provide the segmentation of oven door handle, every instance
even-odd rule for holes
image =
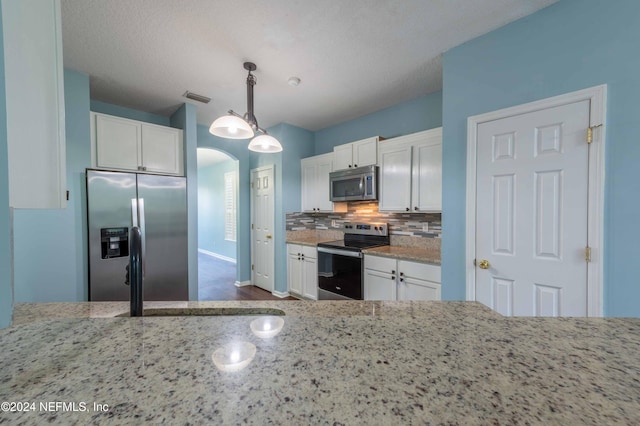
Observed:
[[[318,252],[319,252],[337,255],[351,257],[362,258],[362,253],[360,252],[343,251],[338,249],[333,249],[325,247],[319,247],[317,248]]]

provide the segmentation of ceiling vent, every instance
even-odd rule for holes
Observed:
[[[183,96],[189,99],[199,102],[207,104],[211,101],[211,98],[201,95],[188,91],[187,90]]]

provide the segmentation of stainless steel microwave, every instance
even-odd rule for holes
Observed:
[[[335,202],[367,200],[378,200],[378,194],[377,184],[378,180],[378,167],[374,165],[331,172],[329,176],[330,182],[330,201]]]

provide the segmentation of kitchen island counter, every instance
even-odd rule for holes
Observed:
[[[143,423],[248,424],[408,424],[445,423],[476,424],[638,424],[640,416],[640,319],[591,319],[503,318],[477,303],[455,302],[274,301],[270,302],[201,302],[209,306],[254,306],[280,308],[286,312],[281,333],[266,339],[255,336],[250,327],[256,316],[106,318],[123,312],[123,304],[17,304],[16,325],[0,331],[0,396],[4,402],[36,402],[35,411],[0,411],[0,423],[117,424]],[[223,346],[242,343],[255,346],[255,356],[244,368],[234,372],[217,370],[211,355]],[[53,405],[49,402],[65,402],[76,405]]]

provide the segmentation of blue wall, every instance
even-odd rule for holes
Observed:
[[[196,109],[195,105],[189,104],[184,104],[169,118],[169,123],[172,127],[182,129],[183,131],[183,141],[185,176],[187,180],[187,184],[188,248],[188,276],[189,300],[195,301],[199,300],[198,295],[197,231],[198,227],[197,202],[197,136]]]
[[[101,113],[107,114],[144,122],[166,126],[171,126],[171,121],[170,117],[155,114],[110,104],[95,100],[91,100],[90,105],[91,111]]]
[[[71,197],[65,210],[15,210],[13,215],[14,235],[14,280],[15,302],[86,301],[88,293],[86,201],[85,169],[91,165],[90,127],[89,114],[91,110],[162,125],[177,124],[173,127],[182,128],[182,123],[171,123],[170,118],[93,101],[89,97],[89,76],[66,68],[64,74],[65,96],[67,182]],[[197,301],[197,246],[189,266],[189,280],[190,298]],[[192,106],[191,119],[182,121],[191,123],[192,132],[184,131],[190,138],[195,156],[195,107]],[[194,246],[197,237],[193,235]]]
[[[12,320],[13,306],[13,291],[10,236],[11,228],[11,217],[9,207],[8,160],[7,139],[6,104],[5,87],[3,41],[2,20],[2,12],[0,7],[0,329],[9,326]]]
[[[442,126],[442,92],[434,92],[434,93],[418,98],[378,111],[362,117],[317,131],[314,135],[315,154],[322,154],[332,151],[333,146],[351,142],[373,136],[379,136],[390,138]]]
[[[235,260],[237,247],[236,241],[225,240],[225,189],[224,174],[230,172],[238,172],[238,162],[232,159],[198,169],[198,248]]]
[[[260,154],[247,150],[249,140],[233,140],[220,138],[210,134],[207,127],[198,124],[198,147],[213,148],[221,151],[238,160],[239,183],[238,206],[237,267],[237,281],[247,281],[251,279],[250,192],[250,169],[274,164],[275,174],[275,198],[274,202],[275,212],[274,246],[275,250],[274,287],[277,292],[287,291],[286,272],[286,245],[285,234],[286,212],[300,211],[301,192],[300,159],[313,155],[313,132],[283,123],[266,130],[280,141],[284,152],[272,154]]]
[[[609,316],[640,316],[640,289],[636,267],[640,229],[637,225],[637,213],[640,209],[640,176],[638,172],[640,161],[640,144],[636,141],[640,130],[640,79],[638,75],[640,60],[638,53],[640,2],[633,0],[606,2],[598,0],[562,0],[554,5],[444,53],[443,125],[444,129],[443,164],[443,192],[442,291],[444,299],[465,299],[465,217],[466,141],[466,118],[470,116],[602,84],[608,85],[605,209],[604,268],[605,314]]]
[[[70,193],[70,198],[66,209],[54,210],[14,210],[14,253],[15,301],[20,302],[87,301],[86,234],[85,168],[90,165],[89,88],[89,79],[87,75],[65,69],[64,75],[65,95],[67,183]]]
[[[262,154],[252,153],[251,169],[272,164],[275,166],[274,235],[274,287],[277,292],[283,293],[287,291],[286,248],[286,213],[301,211],[301,168],[300,159],[314,155],[314,134],[308,130],[282,123],[266,130],[279,140],[283,148],[283,152],[272,154]]]
[[[238,199],[237,236],[237,250],[236,254],[237,264],[237,281],[241,282],[250,281],[251,277],[251,272],[250,268],[251,262],[250,231],[250,193],[249,189],[250,181],[250,153],[252,152],[247,149],[248,141],[242,140],[233,140],[220,138],[209,133],[209,126],[197,125],[197,146],[204,148],[212,148],[223,152],[238,162]]]

